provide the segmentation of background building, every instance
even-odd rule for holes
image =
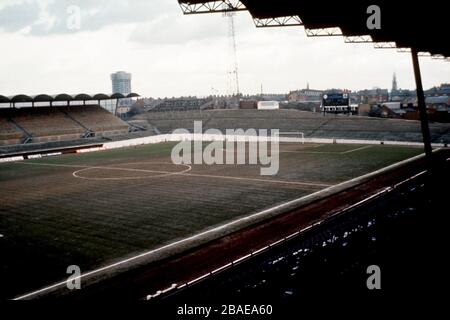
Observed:
[[[431,88],[431,89],[425,91],[425,95],[428,97],[434,96],[432,97],[439,96],[450,96],[450,84],[448,83],[444,83],[446,84],[441,84],[440,86]]]
[[[132,75],[129,73],[122,71],[120,71],[115,73],[111,74],[112,86],[112,93],[118,93],[122,94],[126,96],[132,92],[131,89],[131,83]],[[132,99],[121,99],[119,103],[120,106],[125,107],[130,107],[133,103]]]
[[[132,76],[130,73],[122,72],[124,71],[120,71],[115,73],[111,74],[112,86],[112,93],[120,93],[124,95],[127,95],[131,93],[131,82]]]
[[[389,93],[387,89],[374,88],[374,89],[365,90],[361,90],[353,93],[351,95],[351,99],[352,103],[365,104],[376,104],[388,101],[389,99]]]
[[[288,96],[288,101],[291,102],[319,102],[323,99],[322,98],[324,92],[320,90],[309,89],[309,84],[306,89],[299,90],[295,91],[291,91]]]
[[[395,73],[394,72],[392,84],[392,88],[390,94],[390,99],[389,97],[390,102],[412,103],[417,103],[417,99],[416,92],[415,90],[410,90],[400,89],[398,86],[398,81]]]

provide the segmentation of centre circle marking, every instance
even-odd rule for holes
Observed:
[[[132,162],[134,163],[129,163],[119,164],[123,166],[139,164],[162,165],[171,165],[177,167],[184,167],[184,170],[171,172],[167,171],[154,170],[138,169],[120,167],[108,166],[97,166],[87,167],[73,172],[73,177],[86,180],[106,181],[117,180],[132,180],[147,179],[158,178],[177,175],[181,175],[186,173],[192,170],[192,167],[190,165],[182,164],[175,164],[167,162]],[[90,170],[99,170],[124,171],[134,172],[151,173],[157,173],[154,175],[149,176],[123,177],[87,177],[82,175],[83,172],[92,171]]]

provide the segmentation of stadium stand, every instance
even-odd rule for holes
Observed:
[[[89,106],[51,107],[17,108],[6,108],[0,109],[0,145],[14,145],[32,142],[33,144],[46,143],[60,141],[75,141],[89,137],[110,137],[116,135],[122,135],[128,133],[129,129],[129,125],[98,105]]]
[[[386,119],[356,116],[334,115],[323,116],[322,114],[288,109],[271,111],[251,110],[200,110],[157,112],[153,111],[137,115],[131,119],[129,124],[121,120],[98,105],[89,105],[85,106],[43,107],[17,109],[13,108],[0,109],[0,146],[19,145],[29,141],[36,145],[48,143],[76,141],[80,144],[87,143],[94,139],[100,139],[115,140],[171,133],[177,129],[186,129],[193,132],[194,126],[194,121],[202,121],[203,130],[218,129],[223,132],[227,129],[278,129],[284,132],[303,132],[306,138],[350,139],[365,140],[415,142],[422,142],[422,138],[419,121],[415,121],[399,119]],[[450,139],[450,124],[438,123],[430,123],[432,141],[438,143],[448,143]],[[142,128],[141,132],[131,133],[130,125],[136,128]]]
[[[182,129],[193,130],[194,121],[202,121],[204,122],[208,120],[209,114],[203,111],[195,110],[190,111],[182,112],[156,112],[152,111],[144,114],[140,114],[132,118],[132,121],[136,121],[139,120],[140,122],[144,121],[148,122],[148,126],[153,128],[153,130],[162,134],[172,133],[174,129]]]
[[[207,99],[198,99],[194,98],[190,99],[186,98],[187,99],[170,99],[164,100],[153,107],[150,111],[153,112],[176,111],[204,110],[213,108],[213,100],[209,98]]]
[[[422,142],[422,136],[419,121],[414,121],[399,119],[385,119],[355,116],[335,115],[324,116],[319,113],[307,112],[295,110],[277,110],[273,111],[251,110],[207,110],[205,111],[171,112],[154,112],[138,115],[133,119],[146,120],[161,133],[170,133],[179,128],[193,130],[193,121],[203,121],[203,129],[207,130],[212,128],[220,130],[224,133],[226,129],[250,129],[278,129],[286,132],[301,131],[309,138],[324,138],[370,140],[391,141]],[[430,123],[432,141],[438,143],[450,141],[450,125],[441,123]]]

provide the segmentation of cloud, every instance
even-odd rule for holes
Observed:
[[[37,2],[15,2],[8,5],[6,3],[0,10],[0,30],[3,30],[7,32],[15,32],[20,30],[28,26],[39,19],[39,14],[40,8]]]
[[[227,66],[235,61],[231,58],[226,20],[220,15],[183,15],[176,0],[0,0],[0,32],[3,42],[9,44],[3,47],[0,68],[8,77],[0,78],[1,94],[11,95],[23,92],[29,94],[67,92],[94,92],[111,90],[110,73],[119,70],[125,70],[133,73],[133,89],[141,94],[151,96],[206,95],[212,93],[211,86],[223,93],[227,91],[228,77]],[[334,87],[359,89],[375,87],[390,88],[393,72],[396,71],[401,88],[414,88],[410,55],[388,50],[375,50],[371,44],[357,45],[345,44],[343,38],[307,38],[303,28],[256,28],[248,12],[243,12],[236,15],[237,52],[241,91],[247,93],[259,92],[262,84],[265,92],[286,92],[306,86],[307,81],[314,88],[324,89]],[[450,64],[424,57],[421,61],[425,88],[449,81]],[[81,28],[76,30],[67,29],[68,8],[73,4],[78,5],[81,12]]]
[[[180,16],[180,14],[166,14],[147,23],[138,24],[130,37],[131,41],[144,44],[154,45],[158,44],[165,45],[178,45],[192,41],[196,41],[209,40],[227,35],[226,23],[216,16],[203,17],[203,19],[198,19],[198,17],[188,16]]]
[[[4,2],[0,8],[0,30],[7,32],[12,32],[23,31],[23,33],[34,36],[44,36],[56,34],[64,34],[81,32],[86,31],[97,31],[107,26],[126,23],[136,23],[149,21],[179,6],[175,1],[159,0],[99,0],[95,1],[89,0],[37,0],[11,1]],[[70,22],[74,19],[80,22],[79,27],[70,27]]]

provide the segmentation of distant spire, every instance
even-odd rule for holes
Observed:
[[[396,92],[398,90],[398,86],[397,81],[396,73],[393,74],[392,88],[392,92]]]
[[[307,90],[311,89],[310,88],[309,82],[307,82]]]

